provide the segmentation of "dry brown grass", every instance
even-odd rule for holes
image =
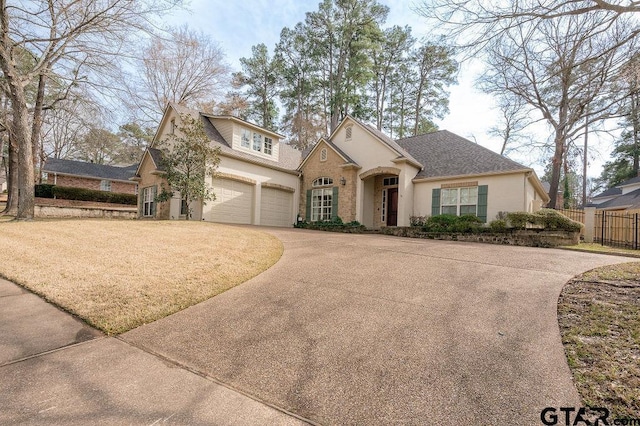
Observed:
[[[558,310],[559,322],[568,362],[573,374],[576,386],[585,404],[589,406],[604,407],[610,410],[613,416],[619,418],[640,418],[640,262],[635,262],[597,268],[573,279],[565,286],[559,299]]]
[[[273,265],[281,257],[283,246],[275,237],[256,230],[199,222],[167,221],[50,220],[46,221],[0,223],[0,241],[4,255],[0,261],[0,274],[8,279],[24,286],[52,302],[84,319],[90,324],[110,334],[117,334],[158,319],[210,298],[253,277]]]

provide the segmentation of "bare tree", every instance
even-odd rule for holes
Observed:
[[[130,100],[134,102],[132,106],[141,112],[145,121],[157,122],[168,102],[172,102],[195,108],[210,105],[212,100],[219,96],[228,83],[230,70],[225,61],[223,49],[207,35],[190,29],[186,26],[170,29],[168,38],[154,36],[147,45],[143,47],[138,72],[141,78],[130,78],[134,84],[128,89],[131,93]]]
[[[553,0],[546,1],[531,0],[488,2],[481,0],[423,0],[416,8],[416,12],[425,17],[441,23],[447,30],[448,37],[457,39],[458,44],[470,48],[469,53],[475,53],[492,42],[501,38],[504,32],[525,24],[571,16],[590,15],[606,26],[611,25],[625,15],[637,15],[640,11],[640,3],[636,0]],[[632,40],[640,33],[640,23],[637,19],[626,21],[629,26],[628,37],[618,41],[623,44]]]
[[[591,124],[615,116],[619,111],[621,96],[615,77],[628,57],[628,50],[618,41],[628,36],[628,27],[620,20],[613,24],[615,28],[602,24],[595,15],[577,14],[527,25],[521,25],[503,33],[502,39],[493,41],[487,53],[489,69],[483,79],[484,89],[488,92],[503,98],[520,99],[532,112],[536,111],[552,129],[552,169],[549,194],[551,198],[550,207],[554,207],[563,163],[567,153],[568,143],[583,131],[587,122]],[[612,44],[619,48],[611,49]]]
[[[16,219],[27,220],[33,218],[34,204],[34,165],[36,145],[33,140],[39,138],[48,80],[54,77],[60,86],[70,88],[77,84],[101,84],[100,75],[106,70],[112,68],[118,55],[122,54],[128,36],[148,26],[151,18],[173,6],[173,0],[143,0],[134,2],[127,0],[36,0],[28,2],[5,0],[0,0],[0,69],[6,82],[5,90],[10,102],[11,119],[5,125],[18,151],[18,208]],[[18,58],[26,53],[33,59],[28,67]],[[28,92],[33,86],[37,88],[35,95]],[[64,89],[58,96],[64,99]]]
[[[498,138],[502,141],[500,155],[506,155],[510,152],[517,151],[523,142],[530,138],[522,132],[533,122],[526,111],[526,106],[521,98],[513,96],[502,96],[499,100],[499,107],[501,121],[489,129],[487,133]]]

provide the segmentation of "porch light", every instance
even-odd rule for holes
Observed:
[[[345,177],[341,177],[340,180],[341,185],[344,185],[342,186],[346,185],[346,179]]]

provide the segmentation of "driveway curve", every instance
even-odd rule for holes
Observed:
[[[282,240],[286,249],[279,263],[246,283],[205,302],[122,335],[123,340],[188,366],[252,397],[320,424],[447,424],[520,425],[539,424],[542,408],[580,405],[565,358],[556,318],[556,303],[563,285],[574,275],[599,266],[630,261],[624,258],[558,250],[399,238],[376,235],[352,235],[289,229],[264,229]]]

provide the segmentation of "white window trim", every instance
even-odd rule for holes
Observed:
[[[263,139],[264,143],[263,141],[264,146],[263,153],[267,155],[272,155],[273,149],[273,139],[269,137],[264,136]]]
[[[100,190],[103,191],[107,192],[111,192],[112,184],[113,183],[109,180],[103,179],[100,183]]]
[[[312,184],[313,187],[317,187],[328,186],[333,185],[333,179],[329,177],[320,177],[316,179],[315,179]]]
[[[461,207],[475,206],[475,213],[472,213],[477,216],[478,206],[478,189],[477,185],[472,187],[445,188],[441,189],[441,201],[440,210],[441,214],[452,214],[450,213],[443,213],[443,208],[456,206],[456,211],[455,216],[461,216]],[[462,204],[461,195],[461,189],[475,189],[475,204]],[[456,192],[456,204],[444,204],[444,191],[453,191],[454,189]],[[463,213],[466,214],[472,214],[470,213]]]
[[[311,216],[311,222],[323,221],[327,221],[331,220],[333,211],[333,187],[327,187],[325,188],[318,188],[312,189]]]
[[[243,128],[242,127],[240,134],[240,146],[247,149],[251,149],[252,143],[252,135],[250,130]],[[244,139],[246,135],[247,139]]]
[[[153,207],[155,203],[155,193],[157,187],[153,186],[143,188],[143,209],[142,213],[143,217],[153,217]]]

